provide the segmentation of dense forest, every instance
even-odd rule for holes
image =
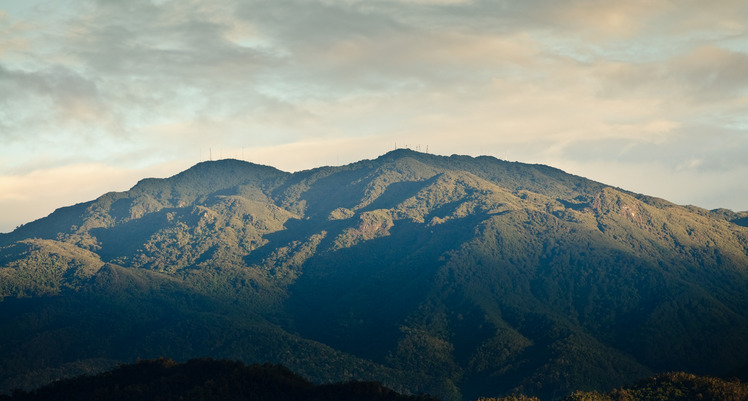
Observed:
[[[236,160],[206,161],[168,179],[144,179],[128,191],[109,193],[87,203],[68,206],[0,237],[0,394],[14,388],[31,389],[62,378],[105,371],[119,364],[165,356],[181,361],[202,357],[282,364],[313,383],[375,381],[402,393],[428,393],[447,401],[516,394],[557,399],[578,391],[605,392],[661,372],[686,371],[701,375],[724,376],[747,365],[748,357],[748,213],[683,206],[568,174],[552,167],[501,161],[491,157],[439,156],[398,149],[373,160],[292,173]]]
[[[111,371],[93,376],[83,376],[54,383],[29,392],[17,390],[10,396],[0,396],[0,401],[53,401],[57,400],[76,401],[236,401],[342,401],[346,400],[371,401],[438,401],[426,395],[408,396],[399,394],[374,382],[352,382],[316,385],[304,379],[282,366],[267,364],[246,366],[240,362],[222,360],[202,359],[191,360],[181,364],[169,359],[142,360],[136,364],[120,366]]]
[[[159,358],[116,367],[110,371],[91,376],[83,376],[53,383],[32,391],[15,390],[11,396],[0,396],[0,401],[155,401],[298,401],[439,401],[428,395],[405,395],[397,393],[376,382],[364,382],[354,381],[316,385],[295,374],[283,366],[268,364],[255,364],[247,366],[238,361],[197,359],[178,364],[170,359]],[[594,391],[576,391],[560,401],[743,401],[748,399],[748,385],[736,379],[727,380],[678,372],[658,375],[641,381],[633,385],[617,388],[605,393]],[[521,395],[513,395],[499,398],[478,397],[477,401],[541,401],[536,397]]]
[[[748,400],[748,385],[735,378],[728,380],[705,376],[701,376],[680,372],[676,372],[658,375],[641,381],[633,385],[617,388],[605,393],[594,391],[577,391],[565,397],[560,401],[741,401]],[[494,398],[481,397],[477,401],[539,401],[538,397],[530,397],[523,395],[514,395],[506,397]]]

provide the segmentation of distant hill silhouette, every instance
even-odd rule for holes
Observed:
[[[145,360],[128,366],[120,366],[111,371],[93,376],[84,376],[54,383],[30,392],[17,391],[10,397],[0,397],[0,401],[53,401],[57,400],[78,401],[224,401],[236,400],[249,401],[345,401],[349,400],[366,401],[437,401],[426,395],[412,396],[401,395],[374,382],[352,382],[320,385],[315,385],[279,365],[264,364],[246,366],[240,362],[198,359],[179,364],[169,359]]]
[[[93,376],[83,376],[56,382],[30,392],[17,391],[11,396],[0,396],[0,401],[53,401],[57,400],[76,401],[149,401],[154,400],[171,401],[222,401],[231,400],[254,401],[349,401],[439,401],[428,395],[401,395],[375,382],[352,382],[316,385],[296,375],[283,366],[267,364],[246,366],[240,362],[224,360],[196,359],[181,364],[169,359],[161,359],[140,361],[135,364],[119,366],[113,370]],[[561,401],[649,401],[656,400],[679,401],[742,401],[748,399],[748,385],[736,380],[727,380],[678,372],[658,375],[606,393],[594,391],[576,391]],[[500,398],[479,397],[479,401],[538,401],[534,396],[514,395]]]

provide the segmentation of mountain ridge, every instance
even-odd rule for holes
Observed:
[[[556,174],[583,179],[594,185],[605,187],[610,186],[567,173],[562,170],[542,164],[530,164],[504,161],[490,156],[481,156],[475,157],[459,155],[441,156],[428,154],[406,149],[397,149],[386,153],[374,159],[363,160],[346,166],[330,167],[331,166],[318,167],[293,173],[285,172],[274,167],[235,159],[226,159],[200,162],[184,171],[167,178],[146,178],[142,179],[127,191],[117,192],[112,192],[102,195],[102,197],[126,194],[136,191],[143,190],[146,186],[159,185],[171,181],[178,181],[191,175],[197,175],[207,173],[214,167],[230,165],[234,165],[233,170],[236,174],[240,168],[248,172],[254,172],[258,170],[266,170],[266,173],[274,172],[281,176],[287,176],[312,174],[323,170],[338,169],[364,164],[408,158],[416,160],[428,160],[442,165],[446,160],[462,163],[466,161],[484,161],[490,163],[498,162],[510,166],[530,167]],[[747,226],[748,211],[734,211],[723,208],[709,210],[689,205],[683,206],[710,212],[732,222],[738,221],[740,225]],[[89,205],[97,200],[93,200],[59,208],[49,216],[25,223],[9,233],[0,233],[0,241],[5,237],[7,238],[16,231],[23,229],[41,220],[47,220],[58,212],[81,208]],[[626,191],[615,187],[611,187],[616,189],[650,201],[670,203],[660,198]],[[228,184],[225,188],[232,187]]]
[[[371,160],[292,173],[236,160],[203,162],[170,178],[142,180],[128,191],[105,194],[95,200],[64,208],[0,238],[0,305],[7,329],[22,333],[0,335],[0,364],[17,368],[0,369],[0,389],[38,372],[87,360],[130,361],[136,357],[223,357],[283,364],[315,381],[359,379],[380,381],[400,392],[429,392],[448,400],[522,392],[552,398],[586,386],[603,391],[665,369],[720,374],[743,367],[748,356],[748,318],[744,294],[748,287],[748,229],[740,224],[748,213],[683,206],[612,187],[547,166],[502,161],[491,157],[439,156],[400,149]],[[128,344],[115,350],[110,343],[117,339]],[[56,346],[64,351],[46,354]]]

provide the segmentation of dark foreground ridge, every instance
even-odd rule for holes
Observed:
[[[135,364],[120,366],[111,371],[92,376],[84,376],[53,383],[31,392],[16,391],[11,397],[0,396],[0,401],[54,401],[58,400],[75,401],[199,401],[339,401],[347,400],[368,401],[438,401],[432,397],[424,395],[412,396],[399,394],[375,382],[365,382],[353,381],[342,383],[315,385],[295,374],[283,366],[270,364],[245,366],[242,362],[207,359],[195,359],[181,364],[169,359],[142,360]]]
[[[344,383],[315,385],[280,365],[266,364],[255,364],[247,366],[240,362],[224,360],[196,359],[183,363],[177,363],[170,359],[161,358],[119,366],[113,370],[93,376],[86,376],[60,381],[29,392],[17,390],[10,396],[0,396],[0,401],[151,401],[155,400],[166,401],[354,401],[440,401],[428,395],[402,395],[375,382],[352,381]],[[561,401],[748,401],[748,385],[736,379],[727,380],[678,372],[654,376],[630,386],[621,387],[605,393],[594,391],[576,391]],[[500,398],[479,397],[477,401],[540,401],[536,397],[514,395]]]
[[[562,399],[561,401],[743,401],[748,400],[748,384],[742,382],[737,379],[726,380],[705,376],[701,376],[680,372],[675,372],[658,375],[641,381],[633,385],[615,389],[606,393],[602,393],[595,391],[578,391]],[[497,398],[479,398],[478,401],[539,401],[539,398],[519,395]]]

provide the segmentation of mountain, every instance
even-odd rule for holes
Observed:
[[[379,381],[401,393],[431,393],[447,401],[522,392],[554,400],[577,390],[608,390],[658,372],[679,370],[718,376],[744,368],[748,362],[748,212],[710,211],[629,192],[545,166],[502,161],[490,157],[438,156],[403,149],[341,167],[325,167],[290,174],[270,167],[232,160],[201,163],[169,179],[145,179],[126,192],[108,193],[93,201],[62,209],[0,237],[0,389],[29,388],[63,377],[104,370],[118,363],[163,356],[181,360],[205,356],[282,364],[314,382],[355,380]]]

